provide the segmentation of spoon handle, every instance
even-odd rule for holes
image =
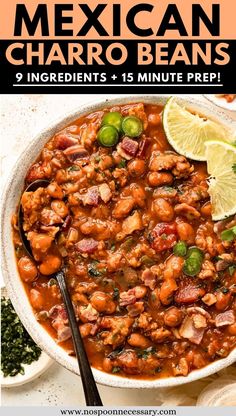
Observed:
[[[72,337],[75,350],[77,358],[84,391],[86,403],[87,406],[103,406],[90,366],[78,326],[76,320],[75,314],[70,295],[67,288],[65,278],[62,270],[56,274],[56,278],[58,282],[65,306],[68,317],[69,322],[72,333]]]

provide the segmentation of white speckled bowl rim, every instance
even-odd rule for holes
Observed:
[[[14,168],[11,172],[3,193],[1,213],[1,232],[2,270],[5,283],[10,297],[15,309],[27,330],[38,345],[51,357],[66,368],[74,373],[79,374],[78,365],[75,358],[70,356],[62,349],[36,320],[24,288],[18,274],[15,258],[11,227],[11,217],[15,210],[20,198],[24,182],[24,178],[29,167],[38,156],[43,146],[55,133],[81,116],[96,111],[105,107],[134,102],[141,102],[159,104],[165,104],[169,95],[125,96],[124,95],[117,98],[106,100],[99,100],[88,105],[84,105],[57,121],[37,135],[23,152],[17,161]],[[117,376],[93,369],[93,373],[96,381],[100,384],[116,387],[127,388],[158,388],[181,385],[210,375],[217,372],[230,365],[236,361],[236,348],[225,358],[217,361],[201,369],[193,371],[187,376],[174,377],[152,380],[143,380],[126,378]],[[194,96],[180,98],[178,96],[177,101],[188,108],[224,123],[231,128],[236,126],[236,123],[217,108],[197,100]]]

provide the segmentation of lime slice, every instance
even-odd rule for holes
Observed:
[[[208,140],[223,140],[227,142],[231,142],[235,139],[232,136],[232,132],[224,126],[213,121],[199,116],[199,115],[191,113],[176,103],[174,96],[167,101],[167,102],[164,108],[163,115],[163,125],[168,141],[175,150],[177,152],[193,160],[204,161],[206,160],[205,149],[205,142]]]
[[[209,181],[209,187],[208,191],[211,197],[212,209],[212,216],[213,220],[220,220],[236,213],[236,146],[220,141],[210,140],[205,143],[207,162],[208,172],[210,176]]]

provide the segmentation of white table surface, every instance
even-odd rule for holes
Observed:
[[[55,119],[69,112],[82,104],[85,104],[96,99],[114,97],[113,95],[38,95],[3,95],[0,97],[1,115],[1,151],[2,161],[1,168],[2,186],[3,186],[17,158],[34,136]],[[2,394],[2,406],[77,406],[84,405],[84,401],[82,387],[80,378],[71,373],[56,363],[55,362],[50,369],[36,380],[23,386],[9,389],[3,389]],[[116,389],[103,386],[99,386],[99,390],[105,405],[148,405],[153,406],[161,403],[158,397],[158,390],[153,389],[140,391],[132,389]],[[200,99],[205,100],[202,96],[196,95]],[[0,275],[0,282],[2,287],[3,283]],[[236,115],[232,116],[236,121]],[[233,113],[228,113],[231,117]]]

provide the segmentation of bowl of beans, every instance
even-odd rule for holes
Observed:
[[[208,192],[208,175],[206,163],[193,161],[175,152],[168,142],[162,123],[162,112],[168,96],[123,97],[98,102],[80,109],[58,121],[38,135],[20,157],[10,176],[5,192],[2,213],[3,273],[8,292],[18,315],[35,342],[50,356],[72,372],[79,373],[66,312],[54,274],[63,267],[81,335],[97,382],[108,386],[139,388],[150,388],[178,385],[198,379],[218,371],[236,361],[236,327],[236,262],[235,239],[222,238],[222,234],[234,229],[236,222],[235,216],[217,222],[212,220],[210,198]],[[192,98],[177,98],[178,102],[194,113],[220,122],[231,127],[231,120],[215,109]],[[18,209],[21,204],[24,231],[33,254],[33,259],[25,251],[20,238]],[[28,192],[28,186],[38,180],[46,183]]]

